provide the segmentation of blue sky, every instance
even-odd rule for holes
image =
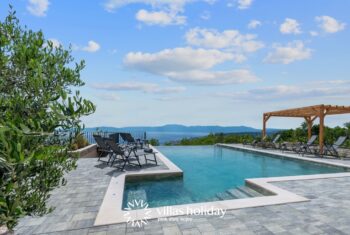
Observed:
[[[81,78],[87,83],[80,91],[97,105],[97,113],[83,120],[87,126],[124,126],[159,125],[173,123],[189,125],[245,125],[261,128],[262,112],[323,103],[328,104],[349,105],[350,91],[350,49],[349,16],[350,0],[319,0],[315,1],[295,0],[172,0],[89,0],[26,0],[8,1],[0,2],[0,18],[4,18],[8,10],[8,3],[13,5],[21,22],[34,30],[42,30],[47,38],[65,47],[72,46],[74,57],[78,60],[83,59],[87,62]],[[301,123],[301,119],[276,119],[269,120],[269,126],[277,128],[295,127]],[[339,125],[350,120],[349,114],[335,117],[327,117],[326,122],[329,126]]]

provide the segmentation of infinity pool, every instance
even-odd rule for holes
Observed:
[[[244,180],[248,178],[287,176],[345,172],[345,168],[336,167],[299,160],[294,160],[269,156],[258,153],[254,153],[213,146],[160,146],[156,148],[180,168],[184,171],[183,178],[176,178],[164,180],[129,182],[125,183],[123,203],[123,208],[125,208],[127,202],[135,199],[148,201],[149,207],[154,207],[213,201],[218,200],[218,194],[225,192],[228,190],[244,185]]]

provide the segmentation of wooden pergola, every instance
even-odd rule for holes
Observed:
[[[324,151],[323,150],[324,144],[324,122],[325,116],[329,115],[333,115],[350,113],[350,106],[325,105],[324,104],[318,105],[298,108],[282,110],[278,111],[263,113],[263,129],[262,134],[264,138],[266,135],[266,125],[268,120],[272,117],[291,117],[304,118],[308,126],[308,138],[310,138],[312,134],[312,125],[316,118],[319,118],[319,125],[320,123],[319,132],[319,142],[320,152]]]

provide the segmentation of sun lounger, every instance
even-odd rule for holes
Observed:
[[[93,137],[97,145],[98,159],[99,162],[101,159],[101,157],[105,157],[108,156],[109,158],[107,162],[108,164],[111,158],[112,152],[108,145],[106,143],[104,138],[99,135],[95,135],[94,133]]]
[[[317,135],[313,135],[308,141],[307,143],[300,143],[294,146],[293,147],[293,151],[299,154],[305,155],[304,154],[310,153],[312,154],[313,152],[311,148],[316,140],[318,136]]]
[[[266,148],[279,148],[279,145],[278,147],[277,143],[281,136],[280,134],[277,134],[273,140],[274,141],[270,142],[263,141],[257,144],[259,147]]]
[[[107,139],[106,141],[113,153],[112,159],[110,165],[113,166],[116,162],[120,162],[120,164],[118,164],[122,166],[116,167],[119,169],[123,171],[124,170],[127,163],[130,165],[137,166],[139,166],[141,169],[141,164],[139,158],[139,156],[136,156],[130,157],[131,150],[122,148],[121,146],[117,145],[113,139]],[[132,162],[134,160],[138,161],[137,162],[137,164]]]
[[[129,133],[119,133],[120,136],[127,145],[142,149],[144,146],[144,142],[139,139],[137,139],[135,140],[133,136]]]
[[[121,170],[125,169],[126,164],[134,166],[137,166],[141,168],[142,166],[140,162],[140,157],[144,157],[146,165],[149,161],[156,163],[154,164],[158,164],[156,157],[156,153],[158,152],[154,152],[153,149],[148,149],[138,150],[135,148],[123,148],[119,145],[115,143],[112,139],[107,139],[106,141],[108,145],[113,152],[113,156],[110,165],[113,166],[115,162],[119,161],[121,166],[117,167]],[[148,156],[153,156],[153,159],[146,157]],[[135,161],[138,163],[133,163]]]
[[[347,138],[346,136],[341,136],[337,139],[338,140],[331,145],[327,145],[327,143],[324,147],[324,155],[329,155],[337,157],[339,157],[339,153],[338,151],[340,147],[340,146],[344,144]]]

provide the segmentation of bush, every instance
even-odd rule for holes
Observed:
[[[72,142],[72,145],[71,143],[70,148],[71,150],[75,150],[80,149],[89,145],[89,142],[88,141],[82,133],[81,133],[77,135]]]
[[[148,139],[148,143],[152,145],[153,146],[159,146],[159,141],[157,139],[153,138],[149,140]]]

